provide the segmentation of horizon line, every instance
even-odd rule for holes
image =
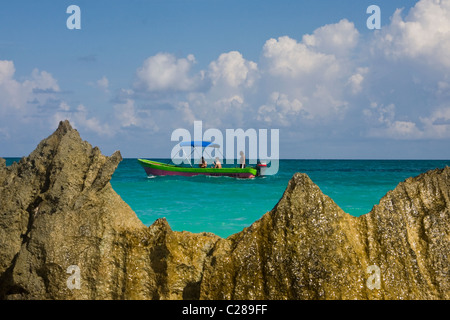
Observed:
[[[450,161],[450,159],[444,159],[438,158],[434,159],[430,158],[424,158],[422,159],[418,158],[281,158],[277,159],[266,159],[269,160],[281,160],[314,161],[324,161],[328,160],[333,161],[375,161],[373,160],[380,161]],[[22,159],[28,156],[8,156],[4,157],[0,156],[0,158],[7,159]],[[128,157],[123,157],[123,160],[144,159],[149,159],[150,157]],[[152,157],[150,159],[158,159],[171,160],[171,158],[163,157]],[[239,158],[235,158],[232,160],[239,160]],[[253,158],[249,160],[254,160]]]

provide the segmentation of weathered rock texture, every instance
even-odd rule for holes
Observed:
[[[208,258],[203,277],[200,297],[209,299],[449,299],[450,292],[450,167],[432,171],[399,184],[395,190],[388,193],[371,212],[360,217],[354,217],[345,213],[304,174],[294,174],[282,198],[273,210],[245,230],[217,243]],[[371,284],[374,273],[366,271],[368,267],[376,265],[380,271],[380,289],[374,289]]]
[[[164,219],[157,220],[152,226],[146,227],[114,191],[109,182],[121,158],[119,151],[108,158],[82,139],[67,121],[61,123],[56,132],[46,139],[27,157],[9,167],[0,158],[0,299],[450,299],[450,168],[431,171],[400,183],[396,189],[388,193],[370,213],[357,218],[345,213],[304,174],[295,174],[276,207],[251,226],[225,240],[209,233],[198,234],[172,231]],[[80,274],[80,287],[71,289],[72,274],[66,272],[70,266],[78,266]],[[376,266],[380,269],[379,288],[373,288],[373,274],[368,271],[368,266]]]

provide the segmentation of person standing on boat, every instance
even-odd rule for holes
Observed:
[[[222,168],[221,162],[219,161],[219,157],[216,157],[215,159],[215,163],[214,168],[220,168],[218,169]]]
[[[240,151],[240,167],[241,169],[245,168],[245,155],[243,151]]]
[[[200,168],[207,168],[207,162],[205,160],[203,156],[202,155],[201,161],[199,165]]]

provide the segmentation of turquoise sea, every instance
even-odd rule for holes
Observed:
[[[293,174],[297,172],[304,172],[347,213],[358,216],[369,212],[389,190],[394,189],[398,183],[412,176],[416,176],[431,169],[440,168],[450,165],[450,161],[398,160],[280,160],[279,174],[251,179],[238,179],[226,177],[156,177],[148,178],[136,159],[124,159],[114,174],[111,182],[114,189],[127,202],[146,225],[152,224],[156,219],[165,217],[174,231],[186,230],[193,232],[212,232],[222,237],[226,237],[250,225],[277,204]]]
[[[358,216],[369,212],[389,190],[394,189],[399,182],[432,169],[450,166],[450,160],[281,160],[279,172],[273,176],[260,177],[253,179],[238,179],[226,177],[147,177],[143,168],[138,164],[137,159],[124,159],[119,165],[111,180],[112,187],[136,213],[144,224],[151,225],[156,219],[165,217],[174,231],[212,232],[224,238],[239,231],[251,224],[273,208],[282,196],[288,182],[295,172],[304,172],[329,196],[345,211],[351,215]],[[7,164],[12,163],[16,159],[8,158]],[[170,162],[163,158],[162,162]]]

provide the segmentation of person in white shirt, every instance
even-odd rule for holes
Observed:
[[[243,151],[240,151],[240,168],[245,168],[245,156]]]

